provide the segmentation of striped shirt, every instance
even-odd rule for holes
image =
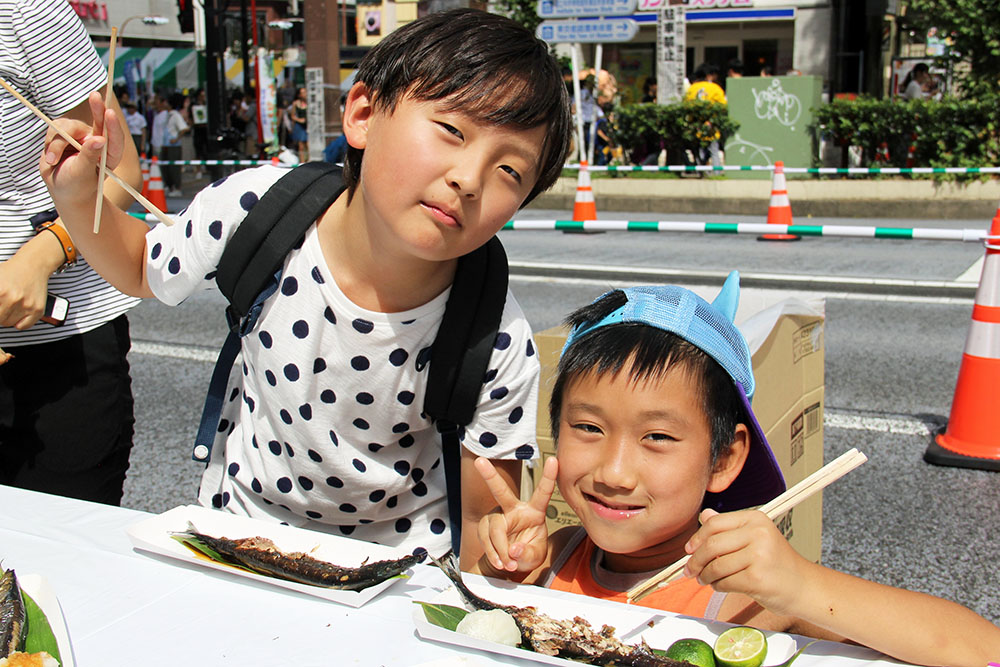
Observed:
[[[106,83],[106,72],[81,21],[67,0],[0,0],[0,76],[51,118],[61,116],[86,100],[90,92],[101,88]],[[34,234],[28,219],[34,214],[52,209],[53,204],[39,172],[39,162],[47,129],[46,124],[5,90],[0,89],[0,263],[12,257]],[[106,283],[83,259],[65,273],[51,275],[48,285],[49,292],[69,299],[70,307],[65,325],[56,327],[40,322],[25,331],[0,327],[0,347],[41,343],[64,338],[96,328],[130,309],[138,300],[122,294]]]

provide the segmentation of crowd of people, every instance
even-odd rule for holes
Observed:
[[[202,88],[179,91],[161,91],[132,99],[124,85],[117,85],[114,90],[122,108],[129,132],[139,154],[149,158],[155,156],[160,161],[205,160],[214,154],[211,148],[225,149],[227,158],[250,159],[266,157],[269,145],[260,143],[256,99],[239,88],[232,89],[226,102],[224,125],[215,139],[210,138],[208,132],[206,91]],[[285,83],[277,92],[277,121],[278,145],[293,152],[301,163],[308,160],[308,135],[306,113],[306,88],[295,86],[291,77],[287,77]],[[184,170],[179,165],[165,165],[160,168],[167,196],[180,196]],[[202,165],[193,165],[193,172],[196,179],[204,173]]]

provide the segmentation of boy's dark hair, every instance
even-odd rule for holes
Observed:
[[[548,52],[547,46],[519,24],[505,17],[471,9],[457,9],[428,15],[396,30],[369,51],[359,65],[355,79],[370,88],[375,106],[391,113],[406,94],[419,101],[445,100],[448,108],[498,126],[527,129],[548,125],[539,161],[538,179],[522,206],[551,186],[560,175],[568,150],[571,122],[568,99],[558,63]],[[350,194],[356,189],[360,175],[363,150],[348,146],[344,167],[344,179]]]
[[[676,334],[643,324],[627,323],[611,326],[604,326],[584,335],[562,354],[549,406],[553,440],[558,440],[563,393],[570,383],[591,373],[603,375],[627,371],[633,382],[662,378],[669,370],[677,368],[688,372],[697,384],[701,395],[701,401],[711,432],[710,452],[713,465],[728,453],[733,441],[737,424],[742,422],[741,402],[732,378],[718,363],[702,350]],[[573,312],[565,321],[571,328],[597,322],[626,303],[626,295],[619,289],[606,294],[595,302]]]

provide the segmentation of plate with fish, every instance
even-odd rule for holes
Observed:
[[[50,666],[75,667],[67,628],[61,608],[53,590],[45,578],[35,574],[18,575],[12,570],[0,570],[0,663],[4,662],[2,658],[17,650],[30,655],[44,651],[49,655],[46,662],[38,656],[34,662],[22,663]]]
[[[691,667],[687,663],[671,660],[661,654],[681,638],[699,638],[713,645],[718,636],[733,625],[682,616],[649,608],[613,603],[580,596],[557,595],[543,589],[468,575],[468,585],[452,563],[440,560],[439,564],[454,584],[429,600],[414,604],[413,619],[421,639],[447,643],[547,664],[577,667],[581,664],[601,665],[626,664],[647,667]],[[766,666],[783,664],[800,649],[805,649],[795,662],[795,667],[822,666],[887,666],[899,664],[870,649],[775,632],[768,632]],[[499,610],[505,612],[506,619],[489,620],[484,617]],[[482,622],[477,620],[464,630],[461,625],[472,619],[473,613],[482,614]]]
[[[415,555],[405,550],[259,520],[196,506],[181,506],[135,524],[126,530],[134,548],[224,572],[359,608],[408,573],[413,566],[423,561],[424,552]]]

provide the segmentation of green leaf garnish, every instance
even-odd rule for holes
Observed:
[[[28,631],[24,647],[25,653],[34,653],[45,651],[61,663],[62,661],[57,641],[45,614],[30,596],[22,590],[21,595],[24,603],[27,620]]]
[[[235,561],[218,552],[199,539],[191,535],[180,533],[175,533],[170,536],[197,554],[215,562],[248,572],[256,574],[262,574]]]
[[[427,603],[419,601],[414,602],[422,606],[427,622],[451,631],[456,631],[459,622],[469,613],[466,609],[447,605]]]

